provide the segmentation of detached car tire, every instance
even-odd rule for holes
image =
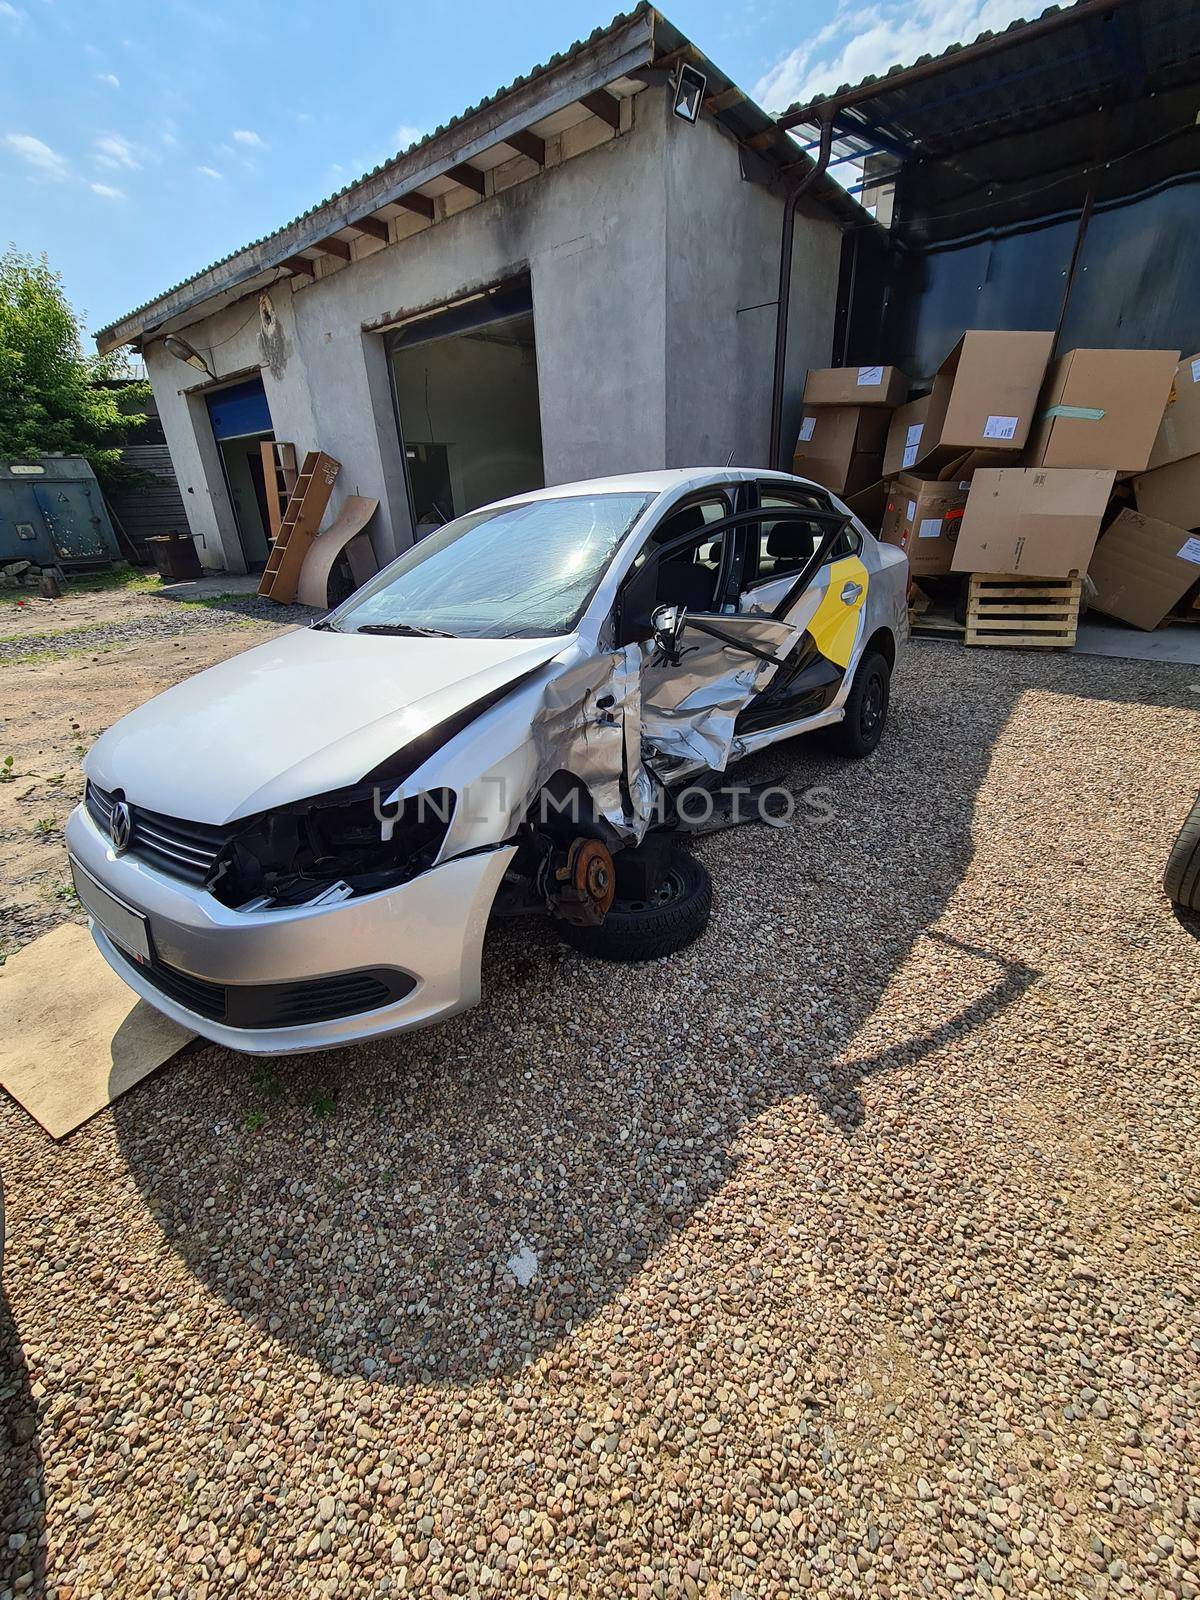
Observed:
[[[885,725],[890,699],[890,666],[881,651],[873,650],[860,662],[846,703],[844,720],[829,730],[829,742],[834,750],[847,757],[861,759],[871,754],[878,745]]]
[[[652,961],[684,949],[706,930],[711,917],[712,885],[709,871],[687,851],[676,847],[671,853],[663,893],[653,901],[615,901],[599,926],[579,926],[559,920],[558,930],[564,942],[580,952],[601,959],[631,963]]]
[[[1193,911],[1200,911],[1200,796],[1182,826],[1169,858],[1163,880],[1163,887],[1169,898],[1182,908]]]

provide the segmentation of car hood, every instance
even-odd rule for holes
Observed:
[[[438,639],[337,633],[303,628],[223,662],[162,693],[114,725],[93,747],[84,766],[89,778],[106,790],[120,789],[133,804],[183,819],[216,825],[355,783],[414,739],[552,659],[575,639]]]

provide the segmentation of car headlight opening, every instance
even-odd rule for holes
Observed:
[[[230,840],[209,886],[214,896],[233,909],[258,910],[327,903],[382,891],[417,877],[436,862],[453,818],[457,798],[451,789],[433,789],[389,804],[385,786],[361,785],[266,812],[248,821]]]

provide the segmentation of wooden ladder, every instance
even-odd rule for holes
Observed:
[[[310,451],[306,455],[285,510],[258,588],[259,595],[282,604],[291,603],[295,598],[301,569],[310,544],[317,532],[329,501],[333,485],[340,470],[340,462],[321,451]]]

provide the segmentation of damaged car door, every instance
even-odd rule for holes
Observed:
[[[863,540],[852,524],[820,490],[760,485],[760,521],[748,526],[739,581],[738,610],[740,615],[785,618],[801,635],[786,661],[738,716],[738,734],[752,733],[797,722],[826,710],[840,695],[865,624],[870,575],[861,557]]]
[[[821,577],[828,556],[847,519],[827,506],[803,504],[781,506],[772,519],[772,543],[807,553],[781,571],[769,590],[755,581],[749,604],[745,586],[748,560],[757,561],[763,512],[752,507],[677,533],[679,514],[675,512],[647,541],[627,579],[620,601],[621,637],[649,639],[642,671],[641,717],[644,742],[667,776],[706,767],[723,771],[743,717],[795,655],[821,603]]]

